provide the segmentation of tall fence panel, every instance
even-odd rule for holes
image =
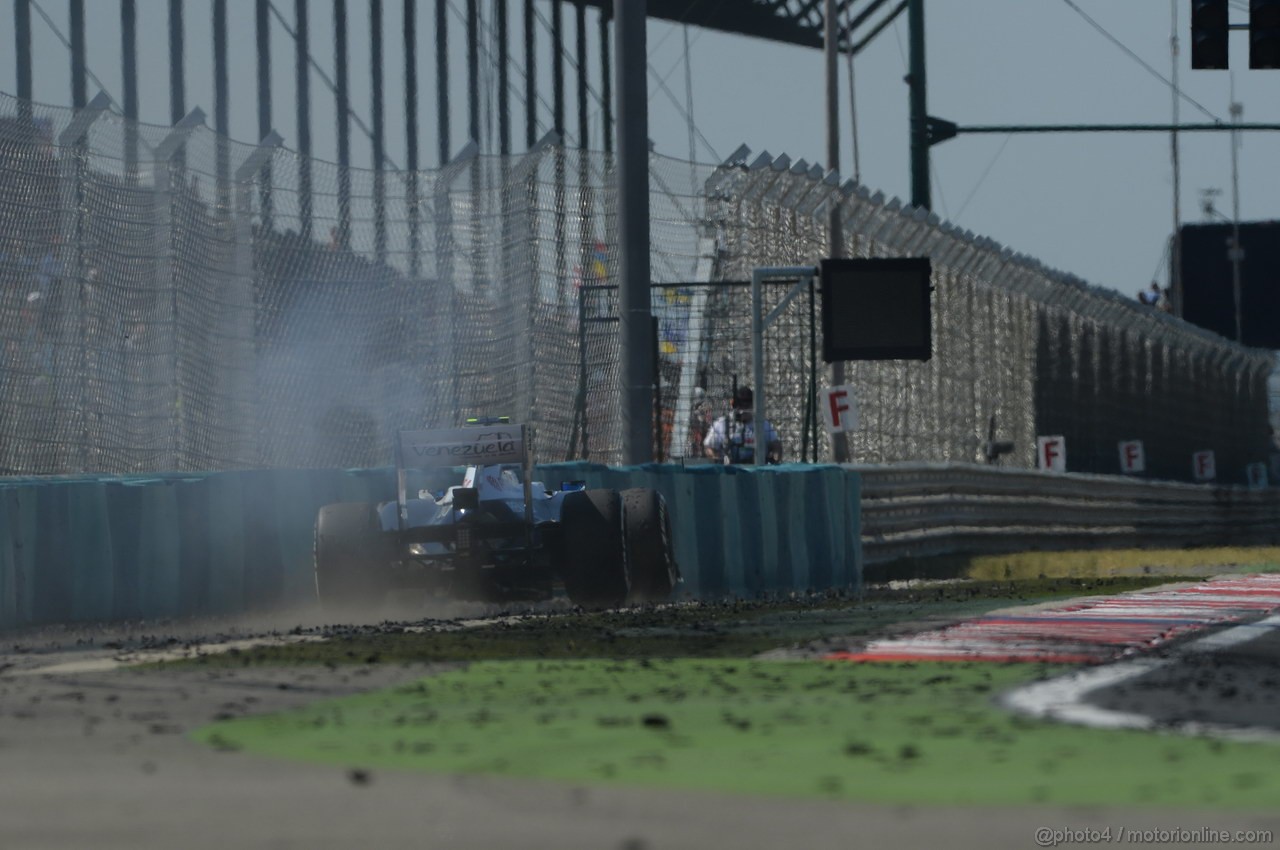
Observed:
[[[568,150],[551,138],[519,157],[478,156],[470,146],[438,171],[379,173],[302,159],[282,146],[235,144],[192,122],[173,128],[129,124],[109,110],[20,109],[16,99],[0,97],[0,472],[11,474],[368,466],[389,462],[396,429],[456,425],[469,416],[506,414],[534,425],[538,460],[622,460],[616,310],[615,162],[610,154]],[[850,442],[857,462],[978,462],[993,437],[1016,446],[1001,464],[1033,467],[1036,434],[1064,435],[1072,471],[1117,472],[1120,439],[1144,439],[1152,476],[1190,478],[1192,451],[1214,449],[1222,481],[1241,481],[1245,464],[1268,459],[1267,384],[1274,360],[1059,272],[805,163],[743,149],[717,167],[651,157],[652,294],[658,367],[655,441],[659,458],[697,457],[702,431],[751,372],[750,299],[744,283],[758,266],[814,265],[826,253],[828,212],[838,211],[847,256],[929,255],[933,260],[935,351],[928,363],[848,363],[847,380],[856,387],[863,425]],[[815,392],[829,380],[821,362],[818,291],[766,286],[763,306],[779,315],[763,338],[770,418],[782,433],[787,459],[827,460],[830,440],[815,427]],[[125,154],[133,136],[143,152],[136,161]]]
[[[853,460],[864,463],[914,461],[971,462],[984,460],[988,440],[1012,440],[1016,452],[1001,463],[1034,468],[1036,435],[1065,436],[1069,470],[1100,473],[1119,473],[1119,441],[1144,439],[1150,476],[1188,480],[1194,451],[1215,450],[1220,480],[1244,484],[1246,464],[1266,461],[1274,449],[1268,426],[1266,392],[1273,361],[1270,353],[1243,348],[1164,313],[1143,306],[941,222],[937,217],[851,183],[838,186],[814,169],[766,154],[751,161],[744,147],[709,180],[709,218],[718,229],[717,241],[726,247],[717,270],[724,279],[745,278],[754,267],[812,264],[826,253],[828,210],[838,209],[846,257],[930,256],[934,267],[934,352],[929,362],[863,362],[846,364],[846,381],[856,386],[862,425],[850,441]],[[786,393],[801,382],[792,363],[765,350],[768,390]],[[784,403],[769,411],[784,436],[802,433],[805,421]],[[822,456],[829,456],[829,438],[821,434]]]

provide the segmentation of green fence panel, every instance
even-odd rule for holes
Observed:
[[[182,611],[180,572],[182,568],[177,490],[178,484],[170,479],[151,482],[129,483],[140,491],[139,508],[136,517],[139,523],[137,555],[137,597],[140,616],[147,618],[174,617]]]
[[[277,606],[283,601],[284,575],[280,542],[281,532],[278,515],[281,484],[283,475],[280,471],[266,470],[251,470],[238,473],[242,480],[243,490],[245,549],[244,553],[246,601],[250,609],[262,609]]]
[[[25,566],[22,554],[22,494],[26,488],[16,486],[0,489],[0,624],[25,622],[29,611],[24,595],[26,581]]]
[[[114,566],[109,557],[111,550],[111,537],[105,485],[98,482],[79,482],[67,486],[67,529],[74,529],[68,554],[70,574],[71,620],[100,620],[112,617],[114,593]]]
[[[75,483],[37,488],[34,545],[34,568],[30,574],[32,593],[32,617],[37,622],[55,622],[70,618],[72,612],[70,543],[75,534],[70,532],[68,511],[69,491]]]
[[[0,487],[0,628],[74,620],[147,618],[238,613],[283,605],[310,605],[313,596],[312,557],[314,517],[322,505],[337,501],[378,502],[395,497],[395,470],[383,468],[351,470],[254,470],[195,475],[178,474],[5,480]],[[617,468],[582,462],[539,465],[534,475],[554,491],[565,481],[585,481],[588,488],[652,487],[664,495],[670,509],[675,555],[685,580],[677,595],[688,598],[758,597],[796,591],[859,587],[861,581],[858,472],[833,466],[724,467],[657,464]],[[437,489],[451,482],[438,477],[414,475],[409,490]]]
[[[11,499],[11,493],[0,490],[0,624],[16,622],[17,608],[15,594],[16,575],[11,540],[13,536],[11,529],[9,504]]]
[[[210,502],[212,490],[207,479],[182,482],[175,486],[175,492],[179,538],[179,605],[182,616],[206,615],[211,613],[211,576],[215,569],[212,559],[211,538],[217,531],[209,524]]]
[[[245,569],[245,508],[243,502],[243,483],[240,474],[232,472],[213,475],[204,483],[208,493],[205,523],[210,530],[208,535],[210,572],[208,578],[208,609],[211,614],[229,614],[245,610],[249,600],[246,594]]]
[[[111,529],[110,549],[103,554],[105,562],[110,564],[113,577],[113,591],[110,618],[115,619],[135,619],[143,616],[143,603],[141,597],[140,562],[141,540],[143,533],[143,503],[145,488],[141,486],[132,486],[122,481],[110,481],[103,484],[107,505],[108,519]]]

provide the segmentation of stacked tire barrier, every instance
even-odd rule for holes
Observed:
[[[307,609],[314,605],[312,548],[314,520],[321,505],[345,501],[379,501],[395,498],[394,469],[363,470],[256,470],[195,475],[7,479],[0,486],[0,629],[65,622],[209,616],[282,609]],[[856,589],[860,584],[858,473],[832,466],[788,466],[763,469],[653,465],[625,468],[570,462],[539,467],[535,476],[553,488],[568,480],[586,480],[588,487],[650,487],[662,493],[671,512],[676,554],[684,579],[677,598],[753,598],[799,591]]]

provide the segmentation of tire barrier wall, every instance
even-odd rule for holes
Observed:
[[[0,481],[0,630],[42,624],[223,615],[311,605],[314,595],[312,564],[313,525],[320,506],[339,501],[379,501],[395,498],[394,469],[358,470],[253,470],[221,473],[107,477],[11,478]],[[564,462],[537,468],[536,477],[553,488],[568,480],[586,480],[588,487],[652,487],[669,500],[677,558],[685,580],[677,595],[694,598],[753,597],[807,590],[852,589],[860,585],[859,474],[833,466],[784,466],[762,469],[657,465],[618,467]]]
[[[859,473],[838,467],[793,464],[769,467],[652,465],[617,467],[583,463],[564,463],[539,466],[541,478],[550,488],[562,481],[583,480],[588,488],[648,487],[659,491],[667,501],[672,520],[676,559],[685,582],[676,593],[702,599],[747,598],[796,592],[859,588],[861,581]]]

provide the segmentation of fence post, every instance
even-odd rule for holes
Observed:
[[[536,207],[537,169],[548,150],[560,143],[560,136],[553,131],[549,131],[508,169],[502,189],[506,232],[503,242],[503,289],[509,310],[520,309],[515,300],[513,273],[522,266],[512,257],[509,245],[523,240],[524,250],[529,251],[529,262],[523,266],[528,269],[528,285],[524,291],[526,317],[518,350],[522,353],[518,374],[524,378],[516,380],[514,412],[525,422],[536,427],[541,423],[540,411],[534,408],[537,375],[535,341],[537,312],[534,308],[540,296]],[[515,197],[517,190],[524,208],[523,215],[519,211]],[[541,446],[548,445],[545,440],[535,445],[534,451],[541,454]]]
[[[43,340],[42,345],[48,353],[44,366],[49,370],[50,392],[56,394],[61,381],[57,380],[60,365],[66,364],[61,351],[63,341],[71,339],[66,318],[72,315],[68,301],[68,283],[76,281],[76,316],[79,321],[74,334],[78,357],[74,369],[77,391],[75,401],[71,402],[74,438],[77,442],[78,457],[74,463],[76,471],[85,471],[92,465],[90,447],[97,441],[89,432],[94,420],[87,410],[90,381],[88,355],[88,291],[85,249],[85,186],[87,175],[88,131],[110,106],[110,98],[105,91],[101,91],[77,113],[58,137],[58,146],[66,154],[60,158],[60,193],[65,207],[73,210],[71,245],[65,245],[53,256],[54,268],[48,270],[50,281],[42,311],[62,311],[62,317],[54,312],[53,318],[58,320],[54,340]],[[68,446],[62,446],[62,457],[53,460],[52,468],[44,463],[37,467],[43,472],[69,471],[73,465]],[[44,360],[46,354],[42,351],[36,355]],[[56,435],[61,429],[55,426],[51,431]],[[59,452],[60,448],[55,444],[52,451]],[[74,261],[67,263],[68,253]]]
[[[197,106],[174,125],[170,132],[153,151],[154,196],[155,214],[153,231],[156,254],[155,272],[157,293],[169,295],[167,301],[161,304],[168,307],[168,316],[160,315],[161,324],[169,328],[172,372],[169,383],[173,387],[174,397],[170,405],[169,468],[175,470],[183,469],[185,462],[185,431],[182,400],[183,382],[177,281],[174,276],[172,243],[174,225],[172,213],[173,198],[172,171],[174,160],[195,128],[204,126],[206,114]]]
[[[273,129],[259,143],[234,172],[234,258],[232,272],[225,291],[227,346],[224,362],[231,364],[227,374],[229,411],[233,434],[232,457],[236,465],[255,465],[261,461],[257,417],[257,393],[250,390],[250,385],[256,380],[254,292],[255,286],[252,205],[254,183],[284,141]]]
[[[438,282],[449,293],[448,332],[449,343],[445,350],[441,370],[449,376],[449,395],[437,407],[458,419],[460,406],[457,366],[457,353],[459,312],[457,308],[459,289],[454,273],[455,241],[453,231],[452,198],[453,184],[464,172],[473,167],[479,153],[478,145],[472,140],[446,165],[439,172],[436,185],[435,210],[435,232]]]

